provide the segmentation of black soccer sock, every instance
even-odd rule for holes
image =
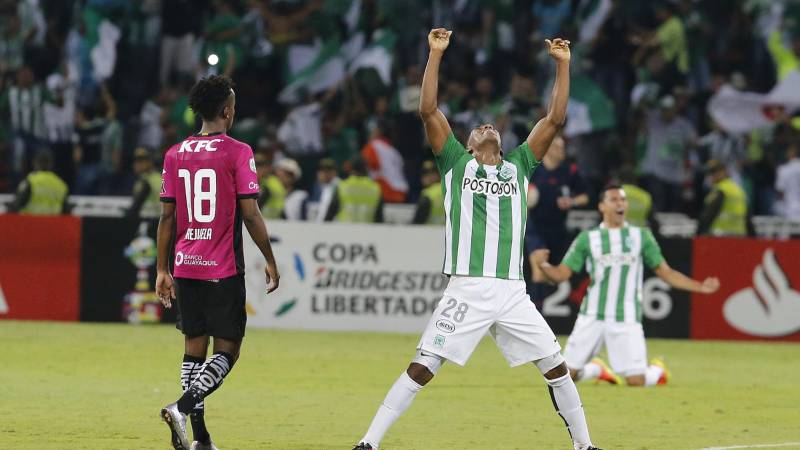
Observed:
[[[194,412],[190,413],[189,417],[191,422],[193,435],[193,439],[203,444],[210,444],[210,435],[206,427],[204,419],[204,411],[197,412],[196,409]]]
[[[204,358],[188,355],[184,355],[181,373],[181,381],[182,393],[186,391],[202,370],[205,361]],[[204,400],[195,405],[190,415],[194,440],[207,445],[210,441],[210,435],[206,427],[204,419]]]
[[[199,374],[177,403],[178,408],[182,413],[187,414],[193,411],[194,407],[217,389],[222,383],[225,377],[233,367],[234,360],[231,354],[223,352],[216,352],[203,365]]]

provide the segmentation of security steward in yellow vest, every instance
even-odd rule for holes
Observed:
[[[427,159],[422,166],[422,177],[421,179],[423,187],[415,212],[412,222],[414,224],[422,224],[443,225],[445,221],[444,199],[438,171],[433,161]]]
[[[68,187],[64,181],[52,171],[53,163],[53,155],[48,151],[39,151],[33,161],[34,170],[19,184],[14,200],[8,206],[8,211],[34,215],[51,215],[66,214],[70,211],[67,201]]]
[[[160,213],[161,209],[159,198],[162,182],[162,175],[155,166],[152,153],[146,148],[141,147],[134,149],[133,170],[137,178],[132,191],[132,204],[126,212],[126,217],[137,218],[141,217],[152,218],[158,217]]]
[[[254,158],[260,186],[260,191],[257,203],[264,218],[271,219],[281,218],[284,209],[287,191],[280,179],[273,173],[267,157],[262,153],[255,153]]]
[[[359,223],[383,223],[383,203],[380,185],[368,177],[366,166],[363,160],[357,159],[352,162],[352,174],[346,179],[340,182],[337,187],[325,218],[326,221],[334,220],[338,222]]]
[[[659,225],[655,218],[652,206],[652,197],[650,193],[638,186],[638,179],[632,167],[628,166],[624,166],[620,171],[618,175],[619,181],[626,195],[629,207],[626,216],[626,220],[629,224],[640,227],[649,227],[658,240]]]
[[[717,160],[710,160],[706,165],[706,171],[709,175],[713,184],[713,188],[704,201],[705,206],[698,220],[698,235],[703,234],[719,236],[738,236],[753,235],[753,229],[748,210],[746,195],[742,188],[738,185],[728,176],[725,166]]]

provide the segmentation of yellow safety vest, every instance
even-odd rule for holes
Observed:
[[[444,202],[442,190],[440,183],[435,183],[422,191],[422,195],[428,198],[431,204],[429,216],[426,221],[427,224],[435,224],[439,225],[444,224],[446,220],[445,215]]]
[[[628,201],[628,210],[626,220],[632,225],[639,227],[644,227],[648,226],[647,221],[649,215],[652,207],[652,197],[647,191],[637,186],[630,184],[623,184],[622,186]]]
[[[339,210],[335,220],[342,222],[350,222],[369,223],[374,222],[375,213],[380,203],[381,197],[381,189],[378,183],[366,176],[358,176],[352,175],[338,185]]]
[[[162,179],[161,174],[156,171],[151,171],[142,175],[140,179],[147,183],[150,189],[148,196],[141,208],[140,213],[141,216],[150,217],[155,217],[159,215],[161,207],[159,199]]]
[[[706,205],[712,201],[715,192],[720,191],[724,196],[724,201],[721,210],[710,226],[710,232],[715,235],[738,236],[745,236],[747,231],[746,225],[747,209],[746,195],[742,188],[738,185],[730,178],[726,178],[718,183],[715,187],[714,191],[707,196],[705,201]]]
[[[62,212],[63,203],[68,193],[68,186],[55,173],[48,171],[36,171],[29,174],[27,178],[31,191],[31,195],[27,204],[21,209],[20,213],[39,215],[56,215]]]
[[[270,175],[261,185],[262,189],[266,189],[270,194],[268,199],[261,209],[262,216],[265,218],[272,219],[280,218],[283,212],[285,204],[285,200],[287,195],[286,189],[279,179],[274,175]]]

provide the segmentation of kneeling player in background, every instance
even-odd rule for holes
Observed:
[[[591,277],[591,283],[582,304],[573,330],[567,342],[564,356],[574,381],[600,379],[618,385],[622,380],[614,372],[624,376],[629,386],[649,386],[666,383],[669,375],[663,361],[656,359],[647,364],[645,339],[642,324],[642,299],[643,263],[653,270],[657,276],[674,288],[700,293],[711,294],[719,288],[718,278],[708,278],[702,282],[694,280],[671,268],[662,256],[659,246],[649,229],[629,225],[624,219],[629,205],[623,188],[618,185],[609,185],[603,190],[598,207],[604,220],[598,227],[581,232],[572,244],[560,265],[554,267],[548,263],[549,250],[534,251],[533,260],[539,267],[543,278],[534,281],[559,283],[567,280],[584,266]],[[607,348],[611,369],[596,356],[604,344]]]
[[[190,92],[189,106],[203,119],[201,131],[169,149],[165,156],[161,191],[162,211],[158,227],[157,244],[158,250],[156,292],[165,307],[171,307],[171,299],[177,299],[179,312],[178,327],[185,336],[185,352],[181,369],[183,397],[161,409],[161,418],[170,426],[173,448],[181,450],[216,450],[204,423],[204,399],[218,388],[238,358],[246,324],[244,266],[242,247],[242,221],[266,260],[266,279],[269,293],[278,288],[279,276],[266,228],[257,203],[259,185],[252,151],[249,146],[227,136],[235,115],[235,96],[230,78],[220,76],[212,76],[198,81]],[[174,281],[167,266],[174,229],[175,239]],[[190,446],[186,433],[187,415],[191,417],[194,441]],[[210,335],[213,339],[213,355],[206,359]]]

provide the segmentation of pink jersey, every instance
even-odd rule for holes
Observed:
[[[225,278],[244,271],[242,247],[242,222],[237,200],[243,198],[256,198],[260,190],[252,151],[249,146],[221,133],[191,136],[170,148],[165,155],[162,186],[160,197],[162,202],[176,202],[176,231],[174,277],[206,280]]]

